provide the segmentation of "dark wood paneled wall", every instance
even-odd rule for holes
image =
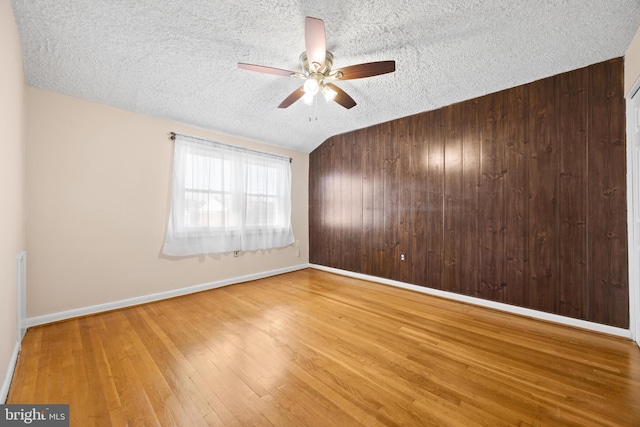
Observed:
[[[625,105],[623,97],[623,60],[619,58],[450,106],[330,138],[310,155],[310,258],[313,263],[625,328],[629,327],[626,204]]]

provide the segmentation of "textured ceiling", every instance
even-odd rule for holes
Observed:
[[[640,23],[640,1],[636,0],[386,0],[330,1],[289,0],[231,1],[187,0],[11,0],[22,43],[26,84],[155,117],[309,153],[330,136],[440,107],[623,55]],[[334,69],[358,63],[394,59],[398,70],[393,74],[336,83],[359,103],[351,111],[320,99],[315,107],[299,101],[287,109],[278,109],[276,105],[301,84],[301,80],[236,69],[239,61],[299,71],[298,57],[304,50],[304,16],[314,16],[325,20],[327,47],[334,55]]]

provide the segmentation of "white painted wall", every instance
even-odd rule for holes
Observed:
[[[5,401],[17,353],[17,268],[16,257],[25,248],[24,207],[24,149],[25,145],[24,130],[24,79],[20,44],[11,6],[9,1],[0,1],[0,55],[2,59],[0,69],[0,163],[0,404]]]
[[[640,80],[640,26],[626,51],[625,56],[624,86],[624,92],[627,97],[631,96],[632,87],[637,89],[636,81]]]
[[[27,190],[28,314],[29,318],[148,295],[308,263],[308,154],[286,150],[136,114],[104,105],[29,87],[26,91],[27,113]],[[173,144],[167,137],[171,131],[285,155],[292,157],[292,218],[294,235],[301,246],[247,253],[235,259],[232,254],[174,258],[161,255],[169,209]]]

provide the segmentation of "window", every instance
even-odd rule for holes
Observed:
[[[176,134],[175,139],[171,212],[163,252],[168,255],[178,256],[283,247],[293,243],[294,239],[291,227],[291,179],[289,158],[254,151]]]

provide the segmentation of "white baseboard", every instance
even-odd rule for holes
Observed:
[[[20,349],[20,343],[16,342],[12,356],[10,360],[9,365],[5,374],[4,380],[2,384],[2,388],[0,390],[0,404],[5,404],[8,394],[11,383],[17,362]]]
[[[626,338],[631,339],[632,335],[630,330],[601,324],[535,310],[507,304],[454,293],[410,284],[402,282],[367,275],[314,264],[310,264],[311,268],[325,271],[341,275],[393,286],[423,293],[461,302],[499,310],[519,315],[584,329]]]
[[[194,293],[230,285],[264,278],[299,270],[309,268],[310,264],[302,264],[300,265],[242,276],[187,287],[168,291],[101,304],[80,308],[44,315],[27,318],[27,327],[45,324],[82,316],[123,308]]]

